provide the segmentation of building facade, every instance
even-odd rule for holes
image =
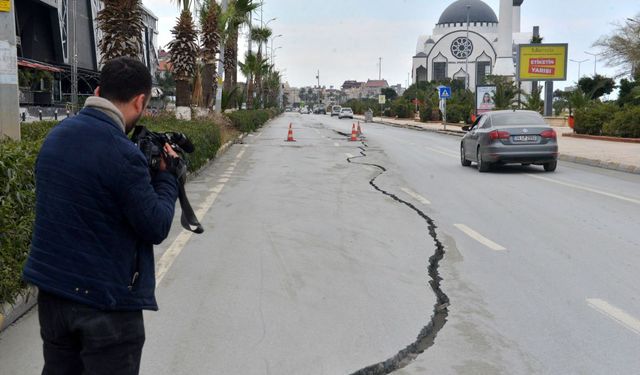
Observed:
[[[21,0],[15,2],[18,66],[22,69],[51,72],[54,76],[54,80],[50,98],[45,95],[32,95],[31,89],[25,87],[21,88],[21,104],[46,105],[57,102],[65,102],[71,91],[71,73],[74,62],[77,64],[79,93],[89,95],[98,83],[99,71],[102,65],[98,45],[102,35],[96,20],[97,14],[103,7],[103,0]],[[143,47],[140,58],[155,76],[158,65],[157,46],[158,19],[152,12],[143,7],[143,19],[144,29],[142,35]]]
[[[413,83],[429,81],[439,82],[449,78],[463,81],[468,88],[475,92],[475,86],[482,84],[485,77],[494,73],[496,62],[499,58],[499,43],[510,43],[512,53],[511,60],[515,66],[514,56],[518,44],[529,43],[532,37],[532,33],[521,33],[520,28],[520,13],[523,0],[509,0],[509,18],[501,14],[503,19],[499,21],[493,9],[481,0],[457,0],[448,6],[441,15],[431,35],[422,35],[418,39],[412,70]],[[506,35],[500,35],[500,21],[507,23],[511,24]]]

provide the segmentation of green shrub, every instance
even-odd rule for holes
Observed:
[[[619,110],[619,107],[614,104],[596,102],[592,102],[591,104],[575,111],[575,122],[574,129],[578,134],[597,135],[602,135],[602,132],[604,124],[612,120],[615,115]]]
[[[603,127],[603,135],[628,138],[640,138],[640,107],[636,106],[626,106],[616,113],[612,120],[608,121]]]
[[[447,115],[447,122],[452,123],[458,123],[462,121],[467,122],[470,116],[470,112],[467,106],[463,104],[453,103],[447,103],[446,113]]]
[[[394,100],[391,104],[391,109],[392,115],[396,116],[399,118],[414,118],[414,106],[411,102],[401,97]]]
[[[0,188],[2,192],[0,196],[0,304],[7,302],[12,303],[20,290],[24,287],[21,278],[22,269],[28,253],[34,216],[35,204],[35,190],[34,165],[41,142],[37,141],[28,141],[16,142],[7,140],[0,142]]]
[[[262,126],[270,119],[278,115],[280,111],[273,109],[269,109],[265,110],[242,110],[226,114],[232,122],[235,128],[242,132],[253,132]]]
[[[40,121],[42,122],[22,123],[21,126],[21,139],[28,141],[37,141],[41,142],[45,138],[48,133],[58,122],[56,121]]]

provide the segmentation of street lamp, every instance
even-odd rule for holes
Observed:
[[[581,73],[581,64],[588,61],[590,59],[580,60],[581,61],[570,59],[571,63],[572,62],[578,63],[578,81],[580,80],[581,76],[580,71]]]
[[[260,22],[262,28],[263,27],[267,27],[269,23],[274,21],[277,20],[277,17],[275,17],[265,22],[264,22],[260,19],[256,18],[252,19],[257,22]]]
[[[278,35],[277,35],[271,38],[271,56],[272,54],[271,61],[272,59],[273,60],[273,45],[274,40],[278,38],[283,36],[284,35],[280,34]],[[273,61],[272,61],[272,63],[273,65]]]
[[[466,78],[466,88],[468,91],[469,87],[469,82],[470,78],[469,67],[468,62],[469,64],[469,54],[467,50],[466,53],[466,60],[465,64]],[[467,4],[466,6],[467,12],[467,22],[466,35],[467,43],[469,43],[469,36],[470,16],[470,11],[471,5]]]
[[[597,72],[596,67],[597,69],[597,56],[601,55],[603,53],[592,53],[585,51],[585,53],[594,57],[594,77],[596,76]]]
[[[271,49],[271,64],[274,65],[275,65],[274,59],[276,55],[274,55],[274,52],[277,50],[283,48],[280,46],[276,47]]]

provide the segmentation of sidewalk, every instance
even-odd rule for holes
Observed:
[[[559,159],[565,161],[603,168],[631,173],[640,174],[640,143],[625,143],[609,141],[563,137],[563,133],[572,133],[572,129],[568,127],[561,127],[553,126],[557,133],[560,153]],[[434,123],[423,123],[406,119],[396,119],[375,117],[373,122],[394,126],[442,133],[459,136],[465,135],[459,124],[447,124],[446,129],[442,124]],[[365,116],[355,116],[356,119],[363,121]]]

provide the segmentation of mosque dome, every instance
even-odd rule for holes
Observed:
[[[498,19],[492,8],[481,0],[457,0],[445,9],[439,20],[438,25],[446,24],[465,23],[467,22],[467,11],[468,15],[469,22],[498,23]],[[469,6],[468,11],[467,6]]]

